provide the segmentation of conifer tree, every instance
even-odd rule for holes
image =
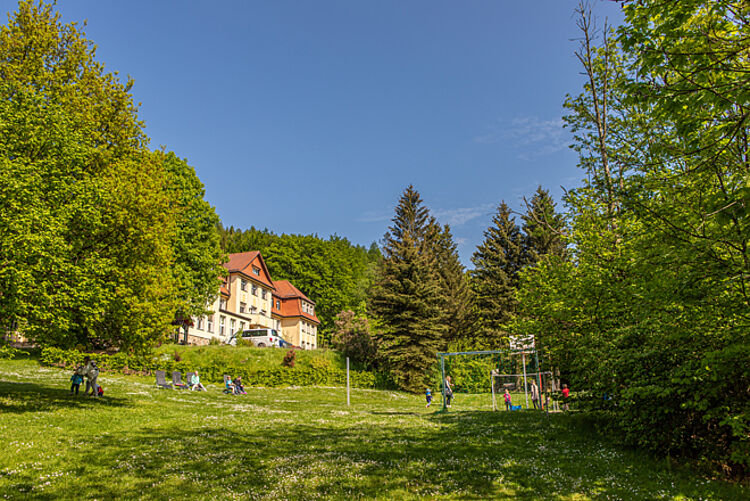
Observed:
[[[523,224],[522,230],[524,235],[524,265],[534,265],[546,256],[556,256],[562,258],[566,257],[566,245],[562,235],[564,224],[563,216],[555,211],[555,204],[548,191],[539,186],[527,206],[527,213],[522,216]]]
[[[475,305],[483,340],[490,345],[497,344],[504,335],[505,326],[515,315],[517,308],[516,290],[518,285],[518,273],[523,265],[522,236],[508,206],[502,201],[493,219],[493,225],[484,232],[484,241],[479,245],[472,258],[475,268],[471,273],[471,283],[475,298]]]
[[[441,229],[438,224],[435,242],[433,247],[437,262],[437,269],[440,278],[441,292],[443,302],[441,323],[446,327],[446,342],[455,341],[469,335],[471,330],[471,318],[472,296],[465,268],[460,261],[457,249],[449,225],[445,225]]]
[[[413,186],[409,186],[404,192],[396,209],[392,225],[384,237],[383,256],[372,298],[372,307],[382,326],[379,336],[380,351],[396,382],[403,389],[420,392],[429,377],[430,366],[435,362],[435,354],[443,343],[444,326],[440,323],[442,302],[440,280],[436,267],[436,258],[431,248],[436,223]]]

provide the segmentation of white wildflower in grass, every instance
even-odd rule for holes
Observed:
[[[248,396],[223,395],[220,389],[198,393],[157,389],[144,378],[106,373],[106,402],[67,395],[69,372],[44,367],[28,361],[0,361],[0,498],[7,499],[45,498],[200,499],[304,500],[309,499],[571,499],[749,499],[746,487],[704,479],[692,472],[666,470],[666,465],[645,455],[619,449],[592,433],[580,434],[568,416],[528,412],[510,413],[488,411],[488,395],[457,396],[452,412],[444,414],[424,409],[423,397],[401,393],[357,389],[352,392],[352,405],[347,407],[344,388],[247,388]]]

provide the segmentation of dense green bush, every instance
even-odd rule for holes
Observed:
[[[87,354],[96,361],[101,370],[118,372],[135,371],[150,374],[157,370],[188,372],[196,370],[200,371],[202,379],[208,382],[222,383],[224,374],[234,377],[241,376],[246,386],[278,387],[289,386],[308,386],[343,385],[346,381],[346,371],[334,366],[329,360],[322,358],[313,359],[309,365],[303,366],[298,364],[293,368],[280,366],[274,367],[260,367],[250,364],[220,365],[214,362],[198,364],[183,360],[176,361],[174,356],[164,353],[154,356],[140,357],[124,353],[110,354]],[[85,354],[75,350],[64,350],[50,347],[42,350],[40,361],[46,365],[69,368],[82,364]],[[364,371],[350,371],[350,382],[353,387],[364,388],[388,387],[387,377]]]
[[[4,344],[0,343],[0,359],[12,359],[19,355],[22,351],[9,345]]]

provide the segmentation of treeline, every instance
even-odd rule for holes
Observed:
[[[750,179],[750,128],[747,86],[750,15],[747,2],[723,0],[688,0],[679,2],[626,2],[626,22],[616,31],[594,31],[590,12],[580,8],[581,45],[577,53],[587,79],[583,92],[566,100],[567,124],[573,134],[586,182],[565,197],[571,216],[567,239],[571,244],[573,260],[550,260],[521,272],[520,313],[515,329],[536,334],[548,351],[548,356],[582,398],[581,404],[595,412],[624,442],[667,454],[689,456],[714,469],[741,477],[750,467]]]
[[[528,202],[520,227],[505,201],[499,205],[482,243],[471,258],[475,268],[469,272],[461,264],[450,227],[439,223],[432,215],[413,186],[409,186],[401,196],[390,227],[383,240],[383,257],[378,263],[373,287],[369,295],[367,318],[347,311],[338,316],[333,345],[360,362],[388,370],[395,384],[408,391],[421,391],[434,381],[435,354],[451,346],[464,349],[497,349],[507,345],[507,338],[519,308],[517,293],[521,270],[547,258],[565,259],[568,253],[562,237],[564,220],[555,210],[555,205],[548,192],[540,187]]]
[[[368,248],[350,243],[347,239],[334,235],[326,239],[311,235],[278,235],[268,230],[225,228],[219,225],[221,245],[227,254],[255,250],[261,252],[274,280],[288,280],[316,303],[316,314],[321,321],[318,333],[318,346],[329,347],[335,316],[344,309],[361,313],[365,312],[368,291],[372,284],[375,267],[381,256],[378,246],[374,243]]]
[[[0,187],[0,314],[1,325],[17,327],[25,336],[41,344],[63,346],[114,347],[141,350],[163,338],[174,318],[198,313],[216,293],[221,259],[215,210],[203,199],[204,189],[191,166],[171,152],[151,151],[130,92],[133,81],[122,82],[95,59],[95,48],[76,25],[63,23],[50,5],[22,0],[6,25],[0,27]]]

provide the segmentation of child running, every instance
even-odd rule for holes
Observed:
[[[432,395],[431,390],[428,386],[425,393],[426,399],[426,407],[430,407],[432,399]]]

